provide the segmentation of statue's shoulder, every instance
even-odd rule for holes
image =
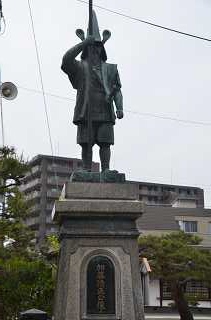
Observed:
[[[105,62],[103,63],[108,66],[110,68],[117,68],[117,64],[113,64]]]
[[[114,73],[117,72],[117,64],[105,63],[104,63],[107,69],[108,70],[110,70],[108,71]]]

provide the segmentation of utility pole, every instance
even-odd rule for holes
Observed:
[[[2,98],[2,90],[0,90],[0,105],[1,121],[2,137],[2,144],[4,147],[4,132],[3,117],[3,113]],[[0,34],[1,32],[1,21],[3,18],[2,0],[0,0]],[[1,66],[0,68],[0,89],[2,85],[1,76]]]
[[[3,148],[5,144],[4,129],[3,113],[3,106],[2,99],[3,97],[2,92],[2,88],[1,73],[1,65],[0,68],[0,106],[1,120],[1,124],[2,140],[2,144]]]

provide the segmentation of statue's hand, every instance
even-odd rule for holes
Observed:
[[[118,119],[122,119],[124,115],[123,111],[121,110],[117,110],[116,113]]]

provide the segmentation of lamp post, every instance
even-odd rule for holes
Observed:
[[[3,98],[7,100],[11,100],[15,99],[18,93],[17,87],[12,83],[10,82],[6,82],[2,83],[1,76],[1,67],[0,70],[0,104],[1,122],[2,141],[2,147],[6,146],[5,145],[4,125],[3,114]],[[5,196],[3,193],[0,201],[2,205],[1,213],[0,215],[3,217],[5,213]],[[0,184],[5,184],[5,182],[0,181]]]
[[[3,98],[7,100],[13,100],[17,97],[18,91],[16,86],[11,82],[6,82],[2,83],[1,76],[1,67],[0,69],[0,104],[1,122],[2,142],[2,145],[4,148],[5,142],[4,128],[3,111]]]
[[[1,87],[2,88],[1,73],[1,68],[0,70],[0,104],[1,120],[1,124],[2,140],[2,145],[4,148],[4,127],[3,114],[3,110],[2,97],[3,99],[2,95],[2,91]]]

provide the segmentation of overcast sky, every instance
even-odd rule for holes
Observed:
[[[101,32],[105,29],[111,30],[112,36],[106,45],[108,62],[117,63],[121,79],[124,99],[125,117],[117,122],[115,128],[115,145],[112,149],[111,168],[126,173],[126,179],[163,183],[199,186],[205,189],[206,207],[211,207],[211,90],[211,42],[202,41],[152,27],[96,8]],[[41,85],[27,0],[16,1],[12,0],[3,0],[4,13],[7,24],[6,33],[0,37],[0,61],[3,81],[13,81],[19,88],[18,97],[13,101],[3,101],[5,136],[6,144],[14,146],[29,159],[37,154],[51,154],[50,146],[42,94],[26,90],[21,87],[41,91]],[[80,41],[74,33],[77,28],[87,29],[88,13],[88,6],[76,0],[30,0],[39,50],[45,92],[65,97],[74,98],[75,94],[66,76],[60,69],[62,56],[69,48]],[[211,0],[94,0],[95,4],[135,17],[204,37],[211,38]],[[80,157],[80,146],[76,145],[76,128],[72,123],[74,102],[46,95],[54,152],[57,156]],[[197,125],[156,118],[143,113],[186,120],[206,122],[210,125]],[[94,161],[99,161],[97,147],[95,147]]]

